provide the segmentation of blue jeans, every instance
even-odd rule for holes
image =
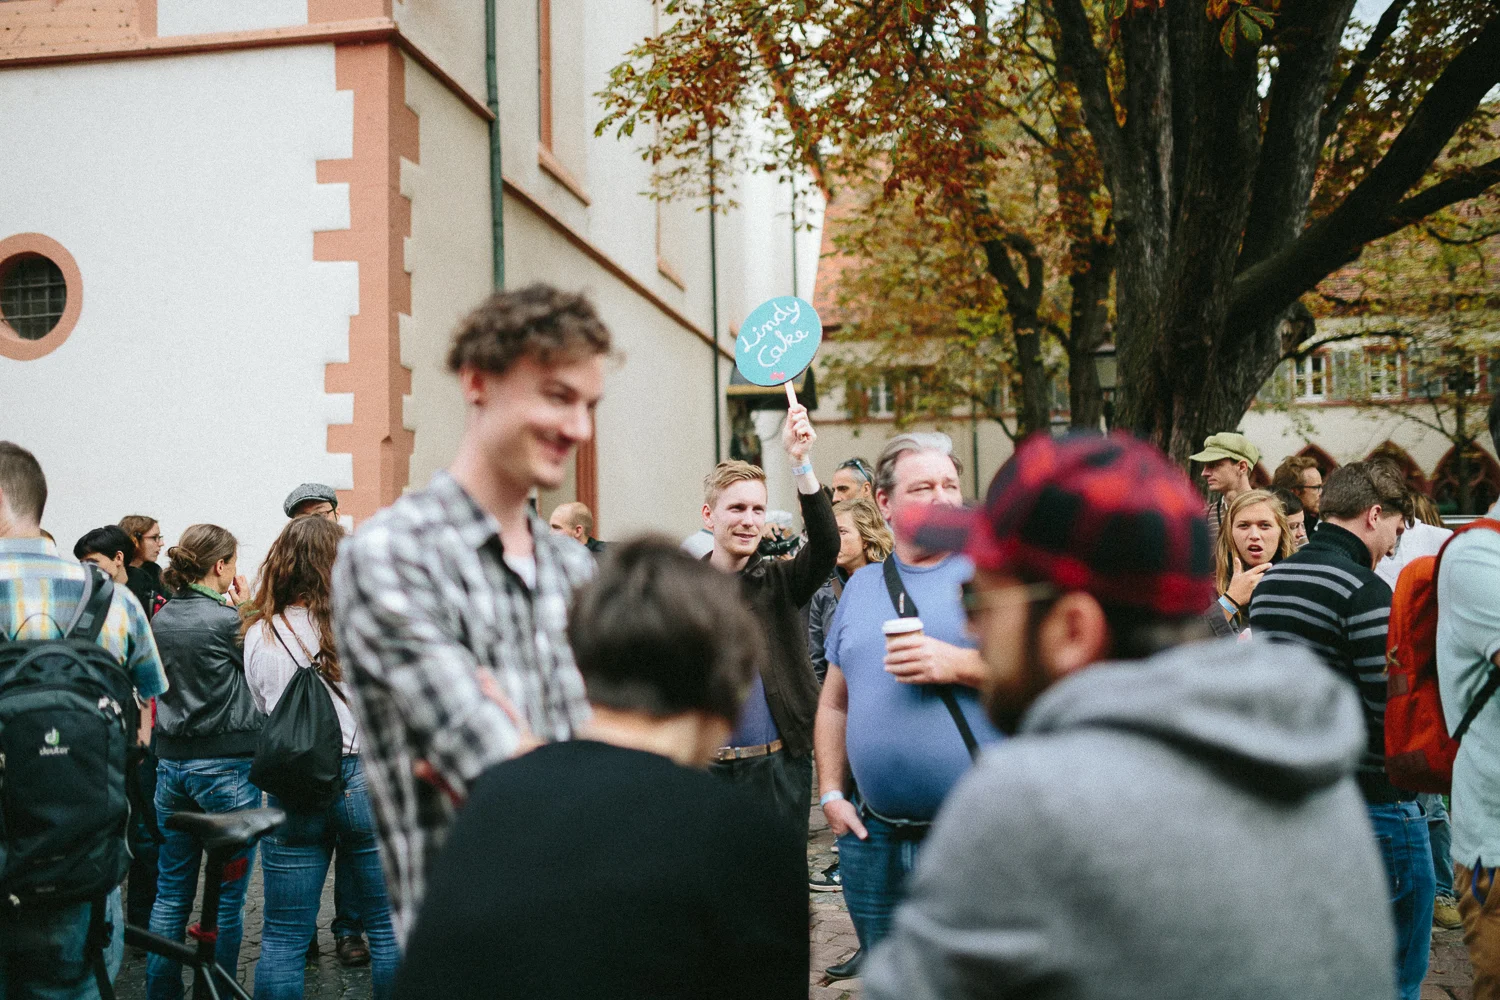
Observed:
[[[320,813],[288,811],[288,821],[264,838],[262,855],[265,901],[261,951],[255,974],[255,1000],[302,1000],[306,949],[316,924],[321,896],[335,848],[348,859],[353,880],[350,887],[369,936],[374,1000],[386,1000],[390,995],[400,956],[391,921],[366,783],[357,755],[343,758],[344,794],[331,807]],[[267,796],[270,805],[286,808],[275,796]]]
[[[196,899],[202,851],[195,837],[167,828],[167,819],[178,811],[226,812],[259,807],[262,793],[249,780],[251,757],[230,757],[180,761],[159,760],[155,808],[165,843],[160,846],[157,897],[151,913],[150,930],[171,940],[182,941]],[[232,976],[236,974],[242,933],[242,911],[254,855],[254,845],[234,855],[225,872],[218,914],[217,963]],[[180,963],[152,953],[146,964],[146,989],[148,1000],[180,1000],[184,993]]]
[[[91,957],[85,951],[92,904],[85,902],[42,911],[27,910],[21,917],[11,917],[8,908],[0,908],[0,998],[7,1000],[96,1000],[99,996]],[[104,951],[107,972],[111,983],[116,979],[123,956],[123,915],[120,890],[116,888],[107,896],[106,919],[112,926],[112,932]]]
[[[1396,974],[1399,1000],[1418,1000],[1422,983],[1428,968],[1435,889],[1431,847],[1426,816],[1416,801],[1367,806],[1379,849],[1385,863],[1391,890],[1391,901],[1396,933]]]
[[[1443,801],[1443,796],[1436,793],[1420,793],[1417,799],[1426,814],[1431,844],[1437,896],[1455,897],[1453,864],[1451,854],[1451,827],[1450,818]]]
[[[362,915],[358,900],[360,894],[353,886],[356,877],[354,863],[350,860],[348,851],[335,849],[334,861],[334,894],[335,914],[331,924],[334,939],[363,936],[364,932]]]
[[[857,799],[856,805],[869,837],[863,841],[850,832],[839,837],[839,870],[845,901],[862,949],[871,949],[888,935],[893,913],[903,894],[905,882],[915,865],[920,846],[929,828],[927,824],[908,826],[888,823],[876,817]]]

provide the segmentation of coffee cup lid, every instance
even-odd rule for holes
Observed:
[[[924,625],[919,617],[902,617],[885,621],[882,627],[885,635],[896,635],[922,631]]]

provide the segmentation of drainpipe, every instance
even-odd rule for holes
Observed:
[[[797,195],[795,174],[792,178],[791,207],[792,237],[791,245],[792,295],[799,296],[798,279],[797,230]]]
[[[492,117],[489,123],[490,153],[490,187],[492,202],[492,253],[493,285],[496,290],[503,290],[505,282],[503,201],[503,181],[498,93],[496,38],[496,0],[485,0],[487,105]]]
[[[716,207],[714,153],[714,130],[710,125],[709,134],[709,235],[710,245],[709,249],[711,274],[712,374],[714,429],[714,453],[716,466],[722,459],[722,449],[720,389],[720,358],[718,346],[719,326],[719,310],[716,225]]]

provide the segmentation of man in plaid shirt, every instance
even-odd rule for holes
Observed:
[[[469,787],[483,770],[526,749],[532,740],[567,740],[588,715],[584,689],[566,638],[566,611],[573,591],[595,571],[588,549],[553,533],[526,503],[531,488],[555,489],[563,483],[576,446],[590,437],[611,337],[585,298],[536,285],[489,297],[461,325],[447,359],[469,407],[466,429],[452,466],[435,474],[427,489],[408,494],[370,519],[345,543],[334,571],[335,624],[343,663],[349,664],[365,749],[362,756],[375,808],[396,934],[404,943],[417,917],[431,860]]]
[[[40,523],[47,497],[46,478],[33,454],[9,441],[0,441],[0,641],[59,639],[84,598],[88,567],[59,556],[55,544],[41,534]],[[95,980],[89,972],[91,956],[85,946],[92,904],[85,902],[16,913],[0,905],[0,996],[40,996],[76,1000],[99,996]],[[96,642],[127,668],[141,702],[163,693],[169,686],[145,612],[128,588],[117,585]],[[104,950],[107,973],[112,982],[122,961],[124,916],[118,886],[106,898],[106,917],[112,929]],[[150,711],[142,711],[141,743],[149,737]]]

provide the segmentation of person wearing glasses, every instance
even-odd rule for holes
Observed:
[[[162,584],[160,567],[156,561],[160,554],[163,542],[161,526],[156,519],[145,515],[127,515],[117,524],[133,542],[134,550],[126,569],[128,587],[138,600],[148,616],[153,616],[167,597],[167,589]]]
[[[1287,458],[1277,467],[1272,480],[1273,487],[1288,490],[1296,495],[1305,513],[1305,531],[1310,534],[1315,528],[1320,516],[1320,504],[1323,488],[1323,476],[1315,458],[1303,455],[1294,455]]]
[[[847,581],[823,643],[827,667],[813,736],[821,805],[838,842],[842,889],[862,951],[826,971],[832,979],[857,975],[861,958],[887,935],[891,918],[933,819],[947,795],[969,769],[977,749],[1000,740],[1000,734],[985,717],[975,690],[983,667],[967,630],[959,591],[973,569],[967,557],[924,549],[897,539],[891,557],[856,570]],[[904,511],[931,506],[959,508],[961,466],[947,434],[909,433],[893,437],[881,454],[874,477],[876,504],[887,521],[896,521]],[[858,790],[845,787],[850,773]]]
[[[867,461],[859,457],[853,457],[840,464],[832,477],[831,488],[835,502],[864,497],[873,499],[873,486],[875,473]]]

